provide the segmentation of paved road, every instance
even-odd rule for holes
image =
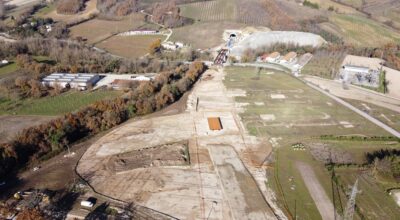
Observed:
[[[279,64],[265,63],[235,63],[231,64],[226,64],[229,65],[243,67],[258,67],[272,69],[289,73],[290,73],[293,71],[288,68]]]
[[[331,98],[341,104],[357,113],[370,121],[398,138],[400,138],[400,132],[397,131],[385,124],[371,116],[355,107],[341,99],[322,89],[306,81],[305,82],[306,84],[312,88],[316,89],[317,90]]]

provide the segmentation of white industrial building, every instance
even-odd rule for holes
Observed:
[[[380,71],[378,70],[371,69],[367,67],[351,65],[344,65],[340,71],[340,78],[344,81],[352,84],[373,87],[378,87],[379,83]]]
[[[144,29],[140,30],[136,30],[125,32],[118,35],[121,36],[126,36],[143,35],[155,35],[159,34],[159,31],[157,30],[151,30]]]
[[[10,63],[6,60],[1,60],[0,65],[1,66],[9,64]]]
[[[169,50],[173,50],[173,51],[184,47],[185,45],[183,43],[179,42],[175,42],[167,41],[168,42],[163,42],[161,45],[164,49]]]
[[[96,82],[100,80],[100,76],[97,74],[78,73],[74,74],[68,73],[54,73],[42,79],[42,84],[45,86],[53,87],[57,85],[63,88],[75,88],[81,90],[86,90],[88,87],[93,86],[97,83]]]

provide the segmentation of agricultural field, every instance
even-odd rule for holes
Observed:
[[[400,1],[394,0],[366,0],[363,2],[365,2],[363,6],[363,11],[364,11],[372,15],[372,17],[382,22],[388,23],[389,24],[397,28],[398,29],[400,29]]]
[[[354,8],[353,7],[338,3],[332,0],[308,0],[313,3],[317,3],[320,7],[320,9],[324,9],[328,11],[329,7],[333,7],[336,12],[340,13],[358,15],[362,15],[362,13],[358,11]],[[347,1],[351,1],[355,2],[359,0],[345,0]]]
[[[205,1],[186,4],[179,6],[181,10],[181,15],[185,17],[191,18],[197,21],[228,21],[226,20],[232,21],[236,20],[237,14],[237,9],[235,0],[215,0],[211,1]]]
[[[351,6],[355,8],[361,8],[363,5],[363,0],[341,0],[341,4],[342,2],[343,4]]]
[[[393,29],[382,24],[367,18],[360,16],[346,15],[340,14],[336,14],[329,17],[329,23],[322,23],[321,27],[327,31],[332,32],[344,39],[345,42],[350,43],[356,46],[381,46],[388,43],[400,43],[400,33]]]
[[[225,29],[238,29],[246,27],[246,25],[238,23],[232,22],[200,22],[192,25],[182,27],[174,29],[170,39],[172,41],[176,41],[183,42],[189,44],[194,48],[205,49],[212,48],[224,43],[222,36]]]
[[[163,35],[140,35],[136,36],[114,36],[99,43],[95,45],[95,46],[105,50],[115,55],[123,57],[130,59],[138,58],[145,55],[149,52],[150,45],[154,42],[159,39],[164,40],[165,36]]]
[[[320,135],[390,136],[387,132],[376,126],[355,113],[309,87],[299,80],[286,73],[273,70],[259,70],[255,68],[247,68],[227,67],[224,84],[237,95],[235,99],[238,106],[243,106],[243,111],[240,116],[249,133],[264,139],[268,139],[275,148],[273,168],[267,170],[272,180],[267,183],[274,189],[283,208],[287,214],[294,216],[295,204],[298,219],[322,219],[311,193],[306,185],[296,163],[304,163],[311,168],[316,177],[315,181],[319,183],[324,190],[328,198],[324,203],[333,205],[339,214],[343,212],[346,202],[346,197],[342,195],[340,204],[337,200],[336,187],[332,189],[331,173],[325,166],[325,158],[319,155],[330,155],[339,160],[346,158],[355,163],[364,164],[364,153],[385,148],[398,148],[400,144],[382,141],[359,141],[327,140],[320,138]],[[381,207],[369,202],[356,205],[365,211],[360,212],[365,215],[367,208],[372,213],[384,215],[393,220],[393,214],[398,210],[393,205],[394,201],[388,198],[381,203],[389,206]],[[368,196],[372,199],[382,200],[386,197],[384,189],[378,188],[376,193]],[[303,149],[295,150],[292,146],[298,143],[305,145]],[[361,190],[368,190],[369,185],[361,185]],[[345,174],[341,174],[345,178],[352,178]],[[373,184],[379,184],[372,179]],[[361,218],[358,213],[356,219]],[[325,154],[327,150],[332,153]]]
[[[77,110],[94,102],[104,99],[112,98],[121,95],[121,93],[117,91],[69,91],[59,95],[53,97],[49,96],[37,99],[32,98],[20,100],[11,100],[4,98],[0,99],[0,114],[5,115],[43,115],[50,116],[61,115],[73,111]]]
[[[142,14],[132,14],[132,15],[124,17],[119,20],[109,20],[93,19],[72,27],[70,30],[71,31],[70,35],[75,38],[78,37],[82,37],[83,39],[87,39],[88,43],[94,44],[106,39],[115,34],[135,29],[145,24],[144,19]]]

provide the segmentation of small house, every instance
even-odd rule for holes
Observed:
[[[264,58],[263,56],[263,61],[266,62],[276,62],[278,61],[280,57],[280,53],[278,52],[275,52],[271,53],[267,55]]]
[[[295,61],[296,61],[297,55],[297,53],[292,51],[288,53],[280,60],[280,63],[291,63]]]

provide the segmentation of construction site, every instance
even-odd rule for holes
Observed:
[[[275,203],[270,190],[266,186],[266,174],[262,168],[263,161],[270,155],[272,149],[269,143],[263,144],[256,138],[247,133],[238,115],[235,105],[234,98],[237,94],[233,91],[228,92],[223,85],[224,73],[222,68],[208,70],[197,84],[189,96],[187,103],[187,110],[181,114],[144,119],[130,122],[113,131],[100,139],[90,147],[79,162],[77,169],[79,173],[97,192],[119,200],[130,202],[150,208],[164,214],[166,218],[193,219],[285,219],[284,215]]]

